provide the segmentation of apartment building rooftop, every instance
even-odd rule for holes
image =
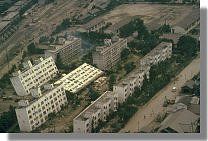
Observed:
[[[103,74],[104,72],[86,63],[85,63],[79,67],[68,74],[64,74],[64,77],[54,83],[55,84],[65,83],[64,84],[64,89],[73,93],[75,93],[77,92],[89,84],[93,81],[95,80]]]
[[[10,21],[0,21],[0,31],[1,31],[10,24]]]
[[[20,6],[16,5],[15,5],[11,7],[6,11],[8,12],[12,12],[19,11],[20,10]]]
[[[101,109],[96,106],[96,105],[100,103],[105,103],[105,102],[110,100],[109,96],[111,95],[111,96],[115,94],[111,91],[107,91],[103,94],[97,99],[93,102],[86,108],[77,116],[73,119],[76,120],[81,120],[85,121],[89,118],[86,117],[86,114],[91,114],[95,113]]]
[[[169,42],[162,42],[159,44],[153,49],[142,58],[143,59],[154,56],[161,53],[161,51],[167,47],[167,46],[173,44]]]
[[[10,12],[4,17],[3,17],[2,21],[9,21],[13,20],[17,15],[18,17],[19,12],[15,11],[17,12]]]
[[[53,45],[50,46],[50,51],[56,52],[62,49],[67,45],[71,44],[76,41],[81,39],[73,36],[69,36],[69,37],[66,38],[68,39],[62,38],[61,39],[62,41],[57,44]]]
[[[95,52],[97,53],[101,53],[102,54],[107,51],[111,49],[112,46],[115,46],[119,44],[121,40],[122,41],[127,40],[123,38],[115,38],[113,39],[108,39],[104,40],[104,44],[106,45],[102,46],[97,46]]]

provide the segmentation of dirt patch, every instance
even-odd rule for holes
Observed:
[[[167,22],[174,25],[175,24],[182,20],[186,16],[193,10],[192,6],[177,5],[173,6],[175,5],[154,4],[125,4],[118,7],[111,11],[107,14],[102,17],[109,22],[110,22],[114,23],[126,18],[126,17],[139,16],[143,19],[145,23],[149,23],[157,19],[160,24]]]

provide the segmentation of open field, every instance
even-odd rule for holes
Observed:
[[[172,25],[174,25],[182,20],[191,12],[192,12],[193,8],[192,6],[182,5],[174,5],[154,4],[125,4],[118,7],[111,11],[107,14],[102,17],[105,19],[106,19],[106,21],[113,23],[117,23],[118,21],[123,20],[128,17],[136,16],[140,16],[144,21],[145,24],[148,24],[152,22],[156,22],[151,24],[164,24],[166,20],[166,22]]]

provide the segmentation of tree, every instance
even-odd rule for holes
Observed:
[[[10,106],[9,111],[7,112],[3,112],[0,117],[0,131],[1,133],[5,132],[4,133],[8,131],[10,127],[12,127],[16,122],[17,124],[17,120],[15,110],[13,106]]]
[[[187,35],[180,37],[178,42],[177,45],[176,52],[177,52],[185,57],[191,58],[192,57],[196,55],[197,51],[199,51],[198,41],[194,38],[190,36],[185,36]]]
[[[31,43],[27,46],[28,53],[31,55],[36,54],[43,54],[44,52],[44,50],[36,47],[35,43],[33,42]]]
[[[116,82],[116,75],[114,74],[110,74],[109,83],[109,89],[112,90],[113,88],[113,86]]]
[[[95,101],[100,95],[98,92],[93,89],[91,85],[89,85],[88,90],[90,99],[92,100],[90,101]]]
[[[60,25],[57,26],[55,30],[54,30],[52,34],[56,34],[64,30],[65,30],[71,26],[71,22],[69,18],[66,18],[65,20],[64,18]]]
[[[121,55],[121,60],[126,60],[128,57],[130,53],[129,49],[126,48],[122,50]]]
[[[135,62],[130,62],[126,64],[125,64],[124,68],[126,72],[126,74],[127,74],[133,70],[136,66],[134,63]]]

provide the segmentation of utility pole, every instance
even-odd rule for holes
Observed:
[[[137,130],[139,133],[139,119],[138,122],[138,126]]]

